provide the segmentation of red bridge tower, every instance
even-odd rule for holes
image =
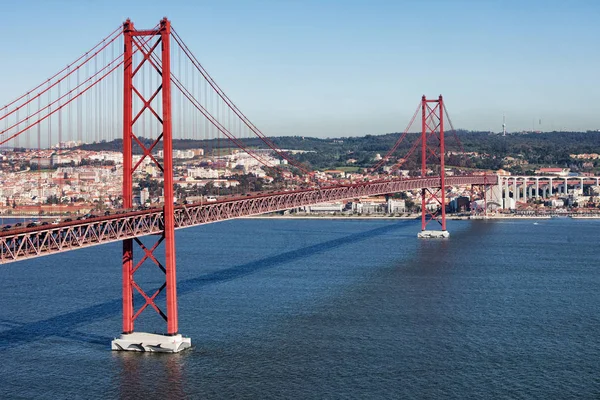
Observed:
[[[435,100],[428,100],[424,94],[421,101],[422,121],[421,146],[421,174],[424,178],[428,173],[428,161],[439,168],[439,186],[430,188],[422,188],[421,193],[422,231],[417,234],[419,238],[448,238],[450,233],[446,230],[445,171],[444,113],[444,105],[442,96]],[[437,221],[440,225],[442,230],[427,230],[426,227],[430,221]]]
[[[157,28],[149,30],[136,30],[133,23],[128,19],[123,25],[124,47],[123,179],[123,208],[128,209],[133,206],[133,194],[132,177],[144,159],[148,158],[163,172],[164,208],[161,224],[162,232],[154,245],[149,249],[137,237],[123,240],[122,290],[123,294],[123,332],[120,338],[113,340],[111,346],[113,350],[176,352],[191,347],[191,339],[180,336],[178,329],[175,241],[174,226],[171,96],[170,41],[171,30],[170,21],[164,17]],[[165,275],[165,282],[153,294],[148,294],[135,282],[134,275],[146,262],[155,264]],[[143,333],[134,331],[134,322],[143,311],[149,307],[153,309],[166,321],[167,326],[166,335]],[[137,126],[141,131],[143,124],[136,124],[144,112],[152,114],[162,125],[162,131],[150,146],[146,147],[139,138],[146,133],[137,131]],[[142,88],[135,88],[134,79],[145,64],[161,77],[159,85],[148,98],[144,98]],[[144,155],[134,165],[132,148],[135,142],[142,150]],[[161,164],[151,153],[161,141],[164,156]],[[166,310],[162,310],[157,304],[156,299],[164,290],[166,294]],[[133,254],[134,246],[142,250],[143,257],[134,265]],[[154,250],[164,243],[164,262],[160,261]],[[136,292],[144,298],[144,303],[136,309],[134,303],[134,296]],[[135,52],[140,52],[141,57],[134,57]],[[134,110],[134,104],[142,105]],[[134,96],[140,99],[134,102]]]

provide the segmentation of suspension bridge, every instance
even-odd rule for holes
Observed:
[[[119,143],[123,163],[110,166],[112,173],[122,176],[118,211],[76,220],[64,218],[54,224],[30,224],[0,231],[0,263],[9,263],[116,241],[122,241],[123,328],[121,337],[111,342],[114,350],[177,352],[191,346],[191,340],[178,333],[175,230],[203,224],[328,202],[417,190],[421,192],[421,237],[446,237],[446,187],[476,185],[483,187],[499,184],[497,175],[470,175],[446,176],[444,124],[451,124],[442,96],[432,100],[423,96],[411,120],[392,148],[371,168],[369,178],[356,182],[329,184],[307,165],[299,162],[258,129],[224,92],[198,60],[165,17],[154,28],[139,30],[128,20],[65,68],[5,106],[0,110],[0,146],[4,149],[21,149],[28,154],[29,193],[35,193],[28,202],[37,202],[41,216],[43,203],[51,196],[63,198],[71,186],[68,167],[73,164],[66,143]],[[199,141],[214,164],[225,163],[236,154],[245,154],[247,164],[281,177],[289,183],[288,188],[256,193],[230,193],[211,202],[203,201],[181,204],[175,203],[173,145],[174,139]],[[141,174],[154,174],[162,192],[160,204],[144,209],[134,210],[134,189]],[[141,313],[152,308],[167,322],[165,335],[141,333],[134,329],[134,323]],[[164,273],[165,281],[153,293],[142,289],[135,279],[136,271],[153,265]],[[403,179],[393,173],[420,153],[420,175]],[[397,153],[420,113],[421,132],[401,158]],[[58,165],[59,176],[48,174],[44,166]],[[431,221],[439,223],[439,230],[427,230]],[[53,162],[47,160],[48,149],[52,149]],[[435,208],[427,207],[433,200],[439,205]]]

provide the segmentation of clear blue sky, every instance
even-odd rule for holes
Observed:
[[[385,133],[403,130],[423,94],[433,98],[443,94],[455,127],[499,131],[505,112],[509,132],[534,128],[543,130],[562,129],[579,130],[600,129],[600,0],[504,0],[467,0],[461,1],[403,0],[316,0],[112,1],[69,0],[19,1],[3,2],[2,23],[5,35],[0,66],[0,103],[6,103],[50,76],[87,50],[129,17],[139,29],[152,27],[165,15],[214,78],[243,111],[268,135],[301,135],[327,137]]]

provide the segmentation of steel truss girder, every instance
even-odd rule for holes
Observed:
[[[102,217],[81,221],[73,221],[56,225],[27,228],[0,233],[0,263],[7,263],[128,239],[155,234],[162,234],[164,227],[164,218],[162,209],[152,209]],[[175,228],[178,229],[236,218],[262,214],[326,202],[354,199],[359,197],[381,195],[425,188],[440,188],[440,177],[425,177],[423,178],[399,179],[311,189],[226,199],[215,202],[175,207]],[[446,186],[481,185],[496,185],[499,178],[495,175],[474,175],[472,176],[446,176]]]

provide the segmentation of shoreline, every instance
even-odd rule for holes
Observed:
[[[245,219],[346,219],[350,220],[361,219],[394,219],[411,220],[415,220],[420,219],[420,216],[410,217],[402,216],[404,217],[386,216],[346,216],[324,215],[266,215],[262,214],[260,215],[249,216],[239,217]]]
[[[243,219],[301,219],[310,220],[314,219],[331,220],[335,219],[358,220],[421,220],[421,214],[414,214],[410,216],[393,216],[385,215],[377,216],[347,215],[300,215],[296,214],[276,215],[260,214],[262,215],[244,216],[238,218]],[[600,219],[600,214],[596,216],[583,215],[579,216],[575,215],[558,216],[554,217],[551,216],[531,215],[518,216],[514,215],[488,215],[487,217],[479,216],[457,216],[447,215],[447,220],[471,220],[475,221],[496,220],[538,220],[561,219],[568,218],[572,219],[591,220]],[[59,219],[64,216],[52,216],[46,215],[42,216],[20,215],[9,215],[11,216],[0,215],[0,219],[19,219],[32,221],[39,220]]]
[[[410,216],[364,216],[352,215],[348,216],[324,215],[264,215],[247,216],[239,218],[254,219],[324,219],[331,220],[335,219],[360,220],[366,219],[373,220],[420,220],[420,215]],[[581,219],[600,219],[600,215],[596,216],[563,216],[554,218],[551,216],[534,216],[536,215],[518,216],[511,215],[507,216],[490,215],[486,217],[460,216],[447,216],[447,220],[471,220],[475,221],[496,220],[547,220],[560,218]]]
[[[29,220],[44,219],[54,219],[61,218],[61,216],[57,215],[56,216],[46,215],[39,216],[35,215],[1,215],[0,213],[0,218],[5,219],[25,219]]]

